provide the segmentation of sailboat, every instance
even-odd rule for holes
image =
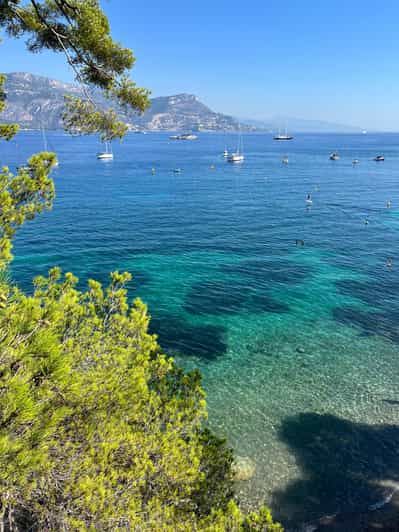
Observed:
[[[243,142],[242,137],[241,130],[239,130],[239,134],[236,152],[232,153],[227,157],[227,161],[233,163],[240,163],[244,161],[243,148]]]
[[[97,159],[104,160],[112,160],[113,158],[113,154],[111,148],[110,150],[110,145],[108,141],[105,141],[105,151],[97,154]]]
[[[285,130],[285,134],[281,134],[279,129],[279,133],[273,137],[273,140],[281,141],[285,141],[292,140],[293,138],[293,136],[287,134],[287,127]]]
[[[49,151],[49,148],[48,143],[44,127],[41,124],[41,129],[43,141],[44,149],[45,152],[52,151],[52,152],[54,151],[51,146]],[[58,167],[59,165],[59,164],[58,160],[55,160],[54,164],[53,162],[53,167]]]

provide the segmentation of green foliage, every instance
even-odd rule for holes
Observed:
[[[203,429],[200,434],[200,442],[202,450],[200,470],[203,475],[197,489],[194,494],[200,515],[208,515],[212,510],[225,509],[228,503],[234,497],[234,487],[232,467],[234,456],[231,448],[227,447],[226,441],[217,437],[208,429]]]
[[[90,101],[84,101],[79,98],[72,96],[65,96],[65,110],[63,114],[63,120],[65,129],[73,134],[88,134],[97,132],[101,132],[101,140],[108,141],[118,138],[122,138],[127,133],[127,126],[122,122],[117,119],[117,115],[115,111],[111,109],[104,111],[97,111],[95,105]]]
[[[19,128],[17,124],[0,124],[0,139],[9,140],[16,134]],[[6,76],[0,74],[0,113],[4,111],[5,107],[6,93],[5,95],[4,87]]]
[[[45,208],[50,208],[54,197],[54,185],[52,180],[49,176],[51,169],[56,163],[56,157],[54,153],[45,152],[30,157],[27,166],[19,168],[17,174],[12,174],[5,166],[0,172],[0,271],[4,269],[11,258],[11,239],[14,235],[18,227],[22,225],[27,219],[32,219]]]
[[[70,273],[62,277],[59,269],[54,268],[47,277],[36,278],[34,295],[28,296],[4,283],[0,288],[2,303],[0,310],[0,498],[3,518],[12,517],[15,530],[21,529],[19,523],[32,523],[41,530],[114,530],[130,528],[137,530],[235,530],[226,527],[229,522],[237,522],[237,530],[281,530],[277,528],[261,528],[270,516],[262,513],[245,516],[231,503],[232,490],[231,469],[232,455],[223,442],[200,427],[206,415],[205,402],[198,372],[185,373],[161,352],[154,336],[148,333],[148,317],[145,305],[138,299],[128,306],[124,285],[130,278],[129,274],[112,273],[109,287],[105,290],[98,282],[90,281],[86,293],[76,290],[77,279]]]
[[[122,106],[142,112],[149,106],[149,90],[138,88],[135,83],[129,80],[127,75],[134,65],[135,59],[131,50],[123,47],[112,40],[108,19],[100,8],[98,0],[0,0],[0,26],[11,36],[19,38],[24,36],[28,37],[27,46],[30,51],[37,52],[46,49],[64,54],[68,62],[74,70],[78,82],[83,86],[86,96],[84,100],[74,99],[69,100],[68,105],[69,116],[66,125],[67,129],[86,133],[99,132],[104,140],[121,137],[126,131],[118,121],[114,112],[99,110],[91,97],[89,87],[99,87],[109,99]],[[0,133],[7,139],[7,132],[0,129]]]

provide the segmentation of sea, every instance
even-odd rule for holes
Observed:
[[[148,306],[152,332],[158,335],[160,345],[186,369],[200,368],[207,397],[210,428],[225,438],[248,467],[250,479],[239,483],[237,496],[244,507],[252,508],[264,502],[284,524],[307,523],[328,514],[365,511],[390,498],[399,481],[399,134],[299,134],[290,142],[275,142],[269,134],[247,134],[243,137],[245,162],[231,165],[223,157],[224,149],[234,150],[238,142],[236,134],[200,133],[197,141],[172,141],[168,133],[128,134],[122,143],[113,142],[114,161],[98,161],[95,154],[103,148],[96,137],[69,137],[62,132],[47,133],[50,148],[57,153],[60,164],[53,174],[57,192],[54,207],[19,229],[15,242],[11,276],[25,291],[32,291],[32,277],[45,274],[54,264],[78,276],[83,289],[91,277],[107,284],[109,271],[129,271],[134,276],[129,286],[129,298],[141,297]],[[1,163],[13,168],[24,163],[30,154],[44,149],[40,132],[21,132],[13,141],[0,144]],[[329,161],[330,152],[338,150],[341,159]],[[372,160],[379,153],[385,156],[384,163]],[[313,203],[305,202],[309,193]]]

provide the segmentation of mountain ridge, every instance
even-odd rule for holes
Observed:
[[[49,78],[24,72],[7,73],[5,88],[7,96],[7,104],[6,109],[1,118],[2,122],[18,122],[23,128],[36,129],[43,127],[50,129],[62,129],[62,114],[65,94],[72,94],[76,96],[83,96],[83,91],[79,86]],[[158,97],[151,99],[151,107],[141,115],[124,110],[118,109],[122,119],[126,122],[131,130],[143,130],[164,131],[185,130],[236,131],[239,127],[238,120],[228,115],[214,112],[199,100],[197,96],[185,93],[175,95]],[[93,92],[93,97],[100,107],[107,108],[113,106],[97,92]],[[247,130],[253,128],[248,125]]]
[[[195,95],[182,92],[174,95],[151,98],[151,107],[141,115],[119,109],[122,119],[127,123],[130,130],[135,131],[236,131],[240,128],[244,131],[276,131],[287,124],[291,133],[310,132],[360,132],[361,128],[318,120],[312,120],[289,117],[275,117],[263,120],[236,118],[226,114],[214,112]],[[42,127],[49,129],[63,129],[61,116],[64,104],[64,94],[83,96],[83,90],[77,85],[26,72],[13,72],[7,74],[5,90],[7,94],[7,106],[1,117],[1,121],[8,123],[18,123],[24,129],[38,129]],[[93,97],[102,108],[110,107],[110,103],[94,90]]]

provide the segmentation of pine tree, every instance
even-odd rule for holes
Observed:
[[[25,167],[13,174],[5,167],[0,173],[0,531],[83,531],[197,531],[202,532],[281,531],[266,508],[246,515],[241,512],[233,498],[233,454],[224,442],[202,426],[206,416],[206,403],[199,372],[185,373],[161,350],[154,335],[149,334],[147,308],[139,298],[129,305],[125,285],[131,277],[128,273],[112,272],[108,288],[91,279],[85,292],[77,289],[77,278],[54,267],[47,276],[34,279],[34,293],[29,296],[14,286],[6,274],[11,257],[12,238],[21,225],[52,204],[55,189],[50,174],[56,160],[55,154],[45,152],[32,156]],[[54,0],[25,2],[0,0],[0,24],[13,36],[30,35],[29,48],[34,51],[47,48],[64,53],[82,82],[96,85],[121,103],[137,109],[145,109],[148,93],[126,81],[124,74],[133,64],[133,54],[112,41],[107,20],[95,0]],[[67,128],[77,128],[86,133],[98,131],[106,138],[124,135],[124,128],[114,114],[101,113],[87,100],[68,102],[66,114]],[[17,125],[1,125],[0,136],[7,141],[17,132]],[[0,78],[0,112],[4,107],[4,78]]]

